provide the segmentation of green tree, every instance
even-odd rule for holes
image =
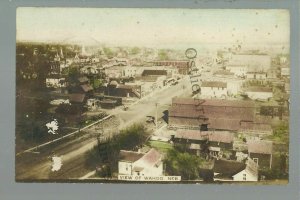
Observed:
[[[108,57],[114,57],[114,53],[110,48],[106,47],[103,48],[104,54]]]
[[[91,150],[86,153],[86,166],[89,168],[94,168],[98,166],[106,163],[106,160],[110,163],[110,168],[112,171],[117,169],[116,164],[118,160],[118,157],[120,150],[135,150],[144,143],[147,137],[148,137],[148,133],[144,125],[140,124],[135,124],[122,130],[117,134],[105,141],[99,141],[97,145],[94,146]],[[104,157],[108,157],[109,158],[104,160]]]
[[[141,52],[140,48],[136,47],[133,47],[130,52],[132,55],[136,55],[140,53]]]
[[[182,179],[187,180],[191,180],[199,178],[199,167],[202,161],[200,157],[193,155],[190,154],[186,152],[180,152],[173,149],[170,149],[167,154],[165,161],[166,165],[166,172],[171,175],[178,175],[182,177]]]
[[[169,58],[168,54],[166,50],[159,50],[158,55],[158,59],[161,60],[168,60]]]
[[[103,82],[102,84],[102,80],[98,79],[94,79],[93,84],[92,84],[94,89],[96,89],[102,86]]]

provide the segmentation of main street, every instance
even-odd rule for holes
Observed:
[[[63,180],[80,178],[92,170],[85,167],[85,153],[97,143],[96,136],[99,131],[103,129],[103,136],[105,137],[118,132],[118,130],[125,128],[135,123],[144,123],[148,115],[155,116],[156,108],[160,118],[162,116],[162,112],[168,109],[168,105],[170,105],[173,97],[178,96],[186,96],[191,94],[190,84],[187,76],[176,85],[167,87],[155,92],[151,95],[145,97],[129,107],[129,109],[125,111],[120,108],[108,111],[108,113],[113,115],[113,117],[105,121],[90,127],[84,131],[84,132],[68,141],[64,142],[55,143],[43,148],[39,153],[32,153],[28,152],[16,157],[16,180],[32,180],[61,179]],[[62,157],[62,166],[60,170],[56,172],[51,172],[52,158],[53,155]]]

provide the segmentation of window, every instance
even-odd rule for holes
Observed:
[[[243,179],[245,182],[246,178],[246,174],[243,174]]]

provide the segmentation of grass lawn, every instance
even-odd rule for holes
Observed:
[[[155,141],[149,141],[149,146],[156,149],[162,153],[166,153],[168,150],[173,148],[172,144],[168,143],[169,142]]]

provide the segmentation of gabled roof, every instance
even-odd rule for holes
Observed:
[[[143,157],[138,160],[138,162],[143,164],[144,166],[146,165],[150,167],[154,166],[154,165],[159,163],[161,161],[161,157],[162,157],[160,153],[156,150],[153,148],[149,150]]]
[[[220,160],[215,160],[213,169],[214,173],[219,173],[220,175],[218,176],[223,177],[231,177],[236,174],[245,169],[246,166],[245,163],[230,160],[218,159]]]
[[[256,140],[252,140],[247,142],[248,147],[248,151],[249,153],[266,154],[272,154],[273,146],[273,145],[272,141]]]

